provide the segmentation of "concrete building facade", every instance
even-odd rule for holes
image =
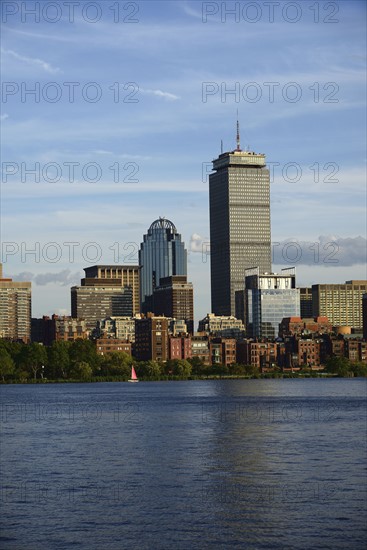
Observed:
[[[367,291],[367,280],[350,280],[343,284],[318,284],[312,285],[313,317],[324,316],[328,318],[333,326],[349,326],[356,330],[362,330],[363,326],[362,301],[364,295]]]
[[[237,146],[236,150],[220,154],[213,162],[214,173],[209,175],[210,233],[211,289],[212,312],[218,315],[235,315],[235,291],[243,289],[245,269],[255,266],[260,267],[261,272],[271,272],[270,188],[270,175],[265,163],[265,155],[241,150],[239,140],[239,133],[237,129]]]
[[[21,341],[28,343],[31,337],[31,282],[18,282],[14,281],[10,278],[3,278],[2,271],[2,264],[0,264],[0,338],[12,340]]]

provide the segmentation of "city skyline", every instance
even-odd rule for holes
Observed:
[[[3,171],[1,189],[1,240],[9,245],[7,258],[2,255],[4,274],[16,280],[32,280],[33,317],[56,313],[69,314],[70,287],[79,283],[83,268],[98,264],[132,264],[149,221],[165,215],[178,227],[189,252],[188,279],[194,283],[196,322],[210,312],[209,214],[208,179],[212,162],[222,151],[235,148],[235,125],[237,108],[241,125],[243,146],[265,153],[271,170],[271,217],[273,269],[296,265],[298,286],[358,279],[365,279],[365,218],[364,153],[365,147],[364,6],[362,2],[338,2],[338,13],[328,23],[325,9],[317,20],[308,3],[297,22],[289,22],[293,15],[277,8],[273,24],[262,4],[262,17],[256,22],[205,14],[197,2],[140,2],[136,23],[114,23],[112,10],[103,10],[101,20],[93,23],[76,10],[73,24],[65,15],[54,24],[41,17],[39,22],[9,15],[3,25],[2,51],[4,80],[19,86],[7,87],[1,106]],[[52,167],[37,182],[35,176],[24,172],[39,163],[42,172],[49,162],[61,167],[60,181]],[[83,178],[82,167],[93,162],[103,172],[100,181],[94,181],[93,165]],[[30,94],[22,98],[22,84],[39,91],[39,102]],[[70,98],[66,82],[76,82],[74,103]],[[102,251],[102,258],[95,258],[98,249],[84,248],[87,243],[96,243]],[[22,243],[36,254],[22,257]],[[56,81],[62,93],[60,100],[52,101],[59,89],[50,85]],[[99,85],[103,97],[93,103]],[[79,163],[72,179],[72,163]],[[98,86],[82,88],[94,81]]]

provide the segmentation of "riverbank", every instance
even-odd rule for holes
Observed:
[[[322,379],[329,378],[358,378],[353,376],[342,376],[332,373],[326,373],[315,372],[311,373],[260,373],[256,376],[244,375],[227,375],[221,376],[217,375],[201,376],[192,376],[185,378],[174,375],[157,378],[150,378],[146,377],[138,379],[141,382],[188,381],[228,380],[272,379],[291,379],[318,378]],[[76,383],[91,383],[114,382],[124,382],[128,383],[128,379],[124,377],[114,376],[107,376],[105,377],[94,377],[82,380],[80,379],[36,379],[0,381],[1,385],[18,384],[54,384],[67,383],[71,384]]]

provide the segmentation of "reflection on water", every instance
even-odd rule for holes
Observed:
[[[342,380],[251,380],[143,383],[131,385],[121,383],[29,386],[2,386],[2,456],[2,531],[1,548],[35,550],[80,548],[95,549],[248,548],[252,549],[365,548],[366,478],[366,381]]]

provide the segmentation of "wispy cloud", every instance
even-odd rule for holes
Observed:
[[[9,56],[20,61],[29,65],[37,66],[42,68],[45,72],[49,73],[54,74],[61,72],[61,69],[57,67],[54,67],[49,63],[39,58],[32,58],[21,55],[16,52],[12,50],[1,49],[1,53]]]
[[[203,20],[202,11],[198,11],[192,8],[188,3],[184,2],[181,4],[179,4],[179,6],[185,14],[200,20],[202,21]]]
[[[152,95],[166,99],[171,101],[175,101],[181,99],[180,96],[178,96],[172,93],[163,91],[158,89],[154,90],[150,89],[146,89],[140,88],[139,91],[143,93]]]
[[[9,115],[6,113],[2,114],[0,117],[0,121],[3,121],[7,119],[8,117],[9,119]]]

